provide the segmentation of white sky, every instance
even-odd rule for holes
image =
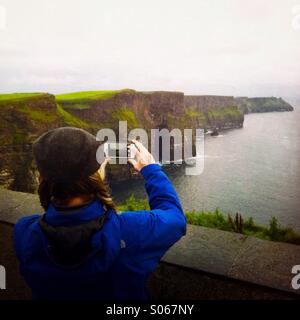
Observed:
[[[292,27],[293,14],[291,9],[296,5],[300,5],[300,0],[122,0],[0,0],[0,19],[4,8],[6,12],[6,28],[0,28],[0,92],[40,91],[63,92],[82,90],[131,88],[139,90],[176,90],[191,94],[214,94],[260,96],[268,95],[283,96],[300,96],[300,29]]]

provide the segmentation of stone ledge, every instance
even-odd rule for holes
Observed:
[[[171,264],[225,277],[267,287],[300,295],[300,290],[294,290],[291,285],[292,275],[291,270],[294,265],[300,264],[300,246],[290,244],[268,241],[224,231],[189,225],[187,234],[167,252],[162,260]]]
[[[184,237],[169,250],[162,259],[162,262],[175,266],[196,271],[214,276],[221,276],[233,281],[238,281],[272,289],[283,292],[290,293],[296,296],[300,296],[300,290],[294,290],[291,286],[291,280],[293,276],[291,270],[294,265],[300,264],[300,246],[289,244],[263,240],[234,233],[196,226],[188,225],[187,231],[187,235]],[[0,189],[0,221],[13,224],[21,217],[31,214],[44,212],[36,195]]]

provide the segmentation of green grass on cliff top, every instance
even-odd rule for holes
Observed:
[[[122,89],[124,90],[111,90],[91,91],[85,91],[62,94],[59,94],[55,96],[57,101],[62,102],[66,101],[83,100],[97,100],[102,99],[104,100],[109,99],[113,97],[117,94],[121,92],[126,91],[126,89]]]
[[[72,126],[88,129],[86,128],[89,128],[89,124],[83,120],[74,116],[68,112],[63,109],[61,105],[57,104],[57,109],[58,113],[63,119],[66,124]]]
[[[11,93],[9,94],[0,94],[0,102],[5,101],[20,100],[35,97],[40,96],[43,94],[41,93]]]

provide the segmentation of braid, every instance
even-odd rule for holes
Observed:
[[[108,209],[112,209],[116,210],[117,209],[115,204],[114,203],[110,194],[109,191],[107,184],[101,179],[101,174],[98,170],[97,172],[90,176],[89,179],[94,182],[95,188],[95,195],[102,203]]]

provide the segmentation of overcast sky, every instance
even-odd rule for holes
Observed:
[[[45,91],[56,93],[82,90],[132,88],[139,90],[170,90],[183,91],[189,94],[214,94],[260,96],[268,95],[283,96],[300,96],[300,27],[297,28],[297,6],[293,15],[292,10],[296,5],[300,5],[300,0],[128,0],[0,0],[0,67],[0,92]]]

